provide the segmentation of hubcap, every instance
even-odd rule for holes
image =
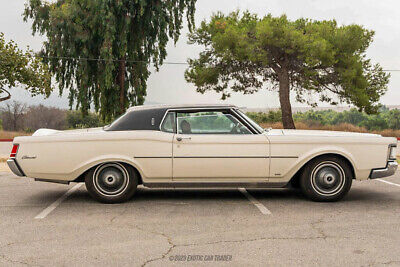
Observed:
[[[335,162],[322,162],[313,169],[311,182],[312,186],[319,194],[327,196],[336,194],[343,188],[345,180],[345,174],[341,166]]]
[[[124,166],[120,164],[116,163],[110,163],[99,166],[96,170],[93,177],[94,179],[94,184],[97,190],[102,194],[108,196],[115,196],[120,194],[124,192],[128,185],[128,174]]]

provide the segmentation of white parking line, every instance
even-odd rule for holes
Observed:
[[[385,180],[379,179],[375,179],[378,181],[392,185],[399,187],[400,187],[400,184],[393,183]]]
[[[238,188],[238,189],[242,194],[248,198],[248,200],[258,208],[262,214],[267,215],[271,215],[271,212],[261,203],[251,195],[249,194],[245,188]]]
[[[45,209],[39,214],[34,218],[37,219],[43,219],[54,210],[58,206],[59,206],[62,201],[63,201],[70,195],[78,189],[84,184],[82,183],[78,183],[80,184],[77,184],[71,188],[58,199]]]

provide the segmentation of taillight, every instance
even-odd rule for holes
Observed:
[[[19,146],[18,144],[14,144],[12,148],[11,155],[10,153],[10,158],[15,158],[18,150]]]

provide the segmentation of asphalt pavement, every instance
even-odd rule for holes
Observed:
[[[0,142],[0,158],[5,158],[9,156],[12,148],[12,142]]]
[[[217,265],[221,266],[302,265],[340,266],[347,265],[366,266],[400,265],[400,171],[388,179],[354,182],[351,191],[342,201],[334,203],[319,203],[308,201],[297,190],[281,189],[268,190],[216,189],[148,189],[141,187],[133,199],[127,203],[112,205],[100,204],[91,199],[83,184],[63,185],[35,182],[30,179],[17,177],[7,172],[0,172],[0,266],[78,266],[108,266],[112,265],[127,266]]]

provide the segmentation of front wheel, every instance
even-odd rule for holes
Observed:
[[[348,192],[352,184],[353,175],[352,174],[351,168],[347,162],[339,157],[331,156],[323,156],[313,160],[306,165],[300,177],[300,185],[303,192],[308,198],[314,201],[337,201],[344,197]]]
[[[119,203],[127,201],[132,197],[136,190],[138,182],[138,178],[137,175],[131,166],[122,163],[114,162],[108,162],[100,165],[88,172],[85,178],[85,185],[90,195],[97,200],[104,203]]]

